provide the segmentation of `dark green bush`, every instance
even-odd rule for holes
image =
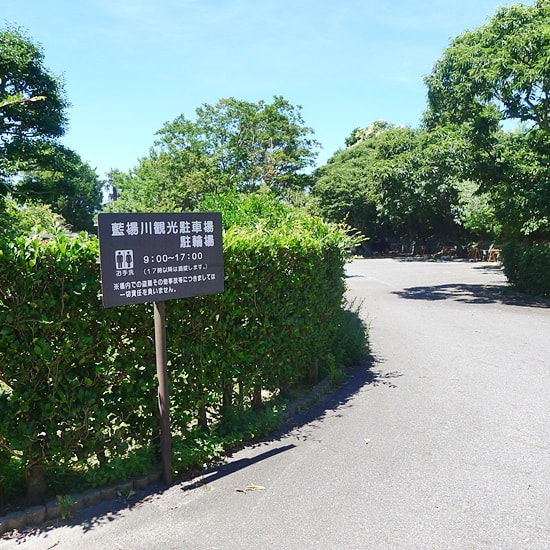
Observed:
[[[365,323],[360,316],[360,305],[353,303],[340,311],[340,317],[337,329],[336,341],[339,345],[336,349],[336,354],[337,362],[345,367],[351,367],[360,364],[367,356],[369,352],[368,335],[368,331]]]
[[[520,292],[535,296],[546,297],[550,297],[550,244],[539,244],[530,246],[511,245],[505,246],[502,253],[504,272],[511,286]]]

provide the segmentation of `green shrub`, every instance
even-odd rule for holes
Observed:
[[[502,253],[504,272],[511,286],[520,292],[535,296],[550,297],[550,244],[540,244],[529,246],[511,245],[505,246]]]
[[[345,367],[349,367],[358,365],[369,355],[368,331],[364,321],[360,317],[360,304],[350,303],[346,308],[341,310],[335,343],[335,353],[337,362]]]
[[[17,503],[21,496],[25,494],[26,484],[23,465],[18,457],[12,455],[5,449],[0,448],[0,516],[3,515],[8,503]]]
[[[54,470],[67,471],[78,465],[105,461],[105,448],[112,455],[124,456],[130,447],[150,444],[155,427],[154,348],[151,352],[151,337],[144,334],[153,321],[141,319],[143,309],[105,310],[100,303],[98,253],[97,240],[84,235],[71,239],[61,234],[43,242],[39,237],[0,242],[0,347],[3,351],[0,379],[6,390],[0,394],[0,445],[14,456],[20,456],[28,483],[28,502],[39,502],[47,493],[46,479]],[[148,375],[143,372],[152,358],[153,367]]]
[[[60,234],[49,240],[33,238],[0,241],[0,349],[4,350],[0,373],[0,465],[10,479],[4,487],[15,487],[26,476],[29,501],[142,473],[158,459],[158,407],[152,306],[148,304],[105,309],[101,306],[97,240],[84,234],[72,239]],[[292,387],[332,373],[337,362],[347,364],[362,354],[364,341],[357,331],[362,327],[354,313],[343,313],[345,250],[349,243],[343,230],[285,206],[268,195],[229,200],[233,213],[224,235],[225,293],[166,302],[171,425],[176,469],[207,461],[229,445],[266,433],[280,421],[280,416],[261,396],[279,396]],[[12,492],[5,490],[0,498],[11,498]]]

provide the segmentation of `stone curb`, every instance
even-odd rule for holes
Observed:
[[[93,490],[88,490],[82,493],[67,496],[67,510],[60,504],[57,499],[49,501],[45,504],[31,507],[24,510],[16,511],[0,517],[0,537],[5,533],[15,530],[20,530],[27,526],[35,526],[50,520],[62,519],[63,514],[70,514],[95,505],[106,500],[113,500],[118,496],[127,492],[142,490],[151,484],[158,483],[161,478],[161,472],[152,472],[148,475],[111,486]]]
[[[46,521],[62,519],[64,513],[73,513],[98,504],[103,501],[116,499],[119,495],[132,490],[136,491],[141,490],[154,483],[158,483],[161,479],[161,472],[153,472],[148,475],[114,485],[67,496],[69,503],[68,510],[64,510],[62,505],[55,499],[49,501],[45,504],[31,507],[25,510],[15,511],[0,518],[0,538],[5,533],[15,530],[20,530],[27,526],[36,526]],[[284,415],[287,420],[311,406],[331,389],[331,382],[330,377],[320,382],[300,397],[292,401],[287,407]]]
[[[333,382],[329,376],[308,390],[305,394],[289,403],[285,412],[285,418],[288,420],[301,412],[310,408],[313,404],[330,391]]]

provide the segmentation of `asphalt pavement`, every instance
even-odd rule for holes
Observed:
[[[239,452],[197,478],[165,488],[153,488],[130,503],[108,502],[76,514],[71,522],[31,529],[0,539],[0,549],[166,549],[448,549],[549,550],[550,539],[550,301],[526,299],[504,290],[505,279],[498,265],[485,263],[404,261],[397,259],[353,260],[347,267],[348,297],[362,304],[362,314],[369,325],[372,355],[368,361],[351,370],[348,380],[308,411],[294,418],[282,433]]]

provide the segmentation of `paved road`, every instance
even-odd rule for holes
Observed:
[[[196,480],[147,496],[130,509],[98,508],[81,515],[71,525],[36,530],[0,544],[0,550],[11,548],[100,549],[470,549],[550,549],[550,310],[548,303],[526,302],[500,292],[504,279],[499,269],[487,264],[411,262],[384,259],[353,261],[348,268],[349,294],[364,299],[364,316],[370,324],[373,360],[353,370],[347,383],[279,436],[238,453],[228,463]]]

